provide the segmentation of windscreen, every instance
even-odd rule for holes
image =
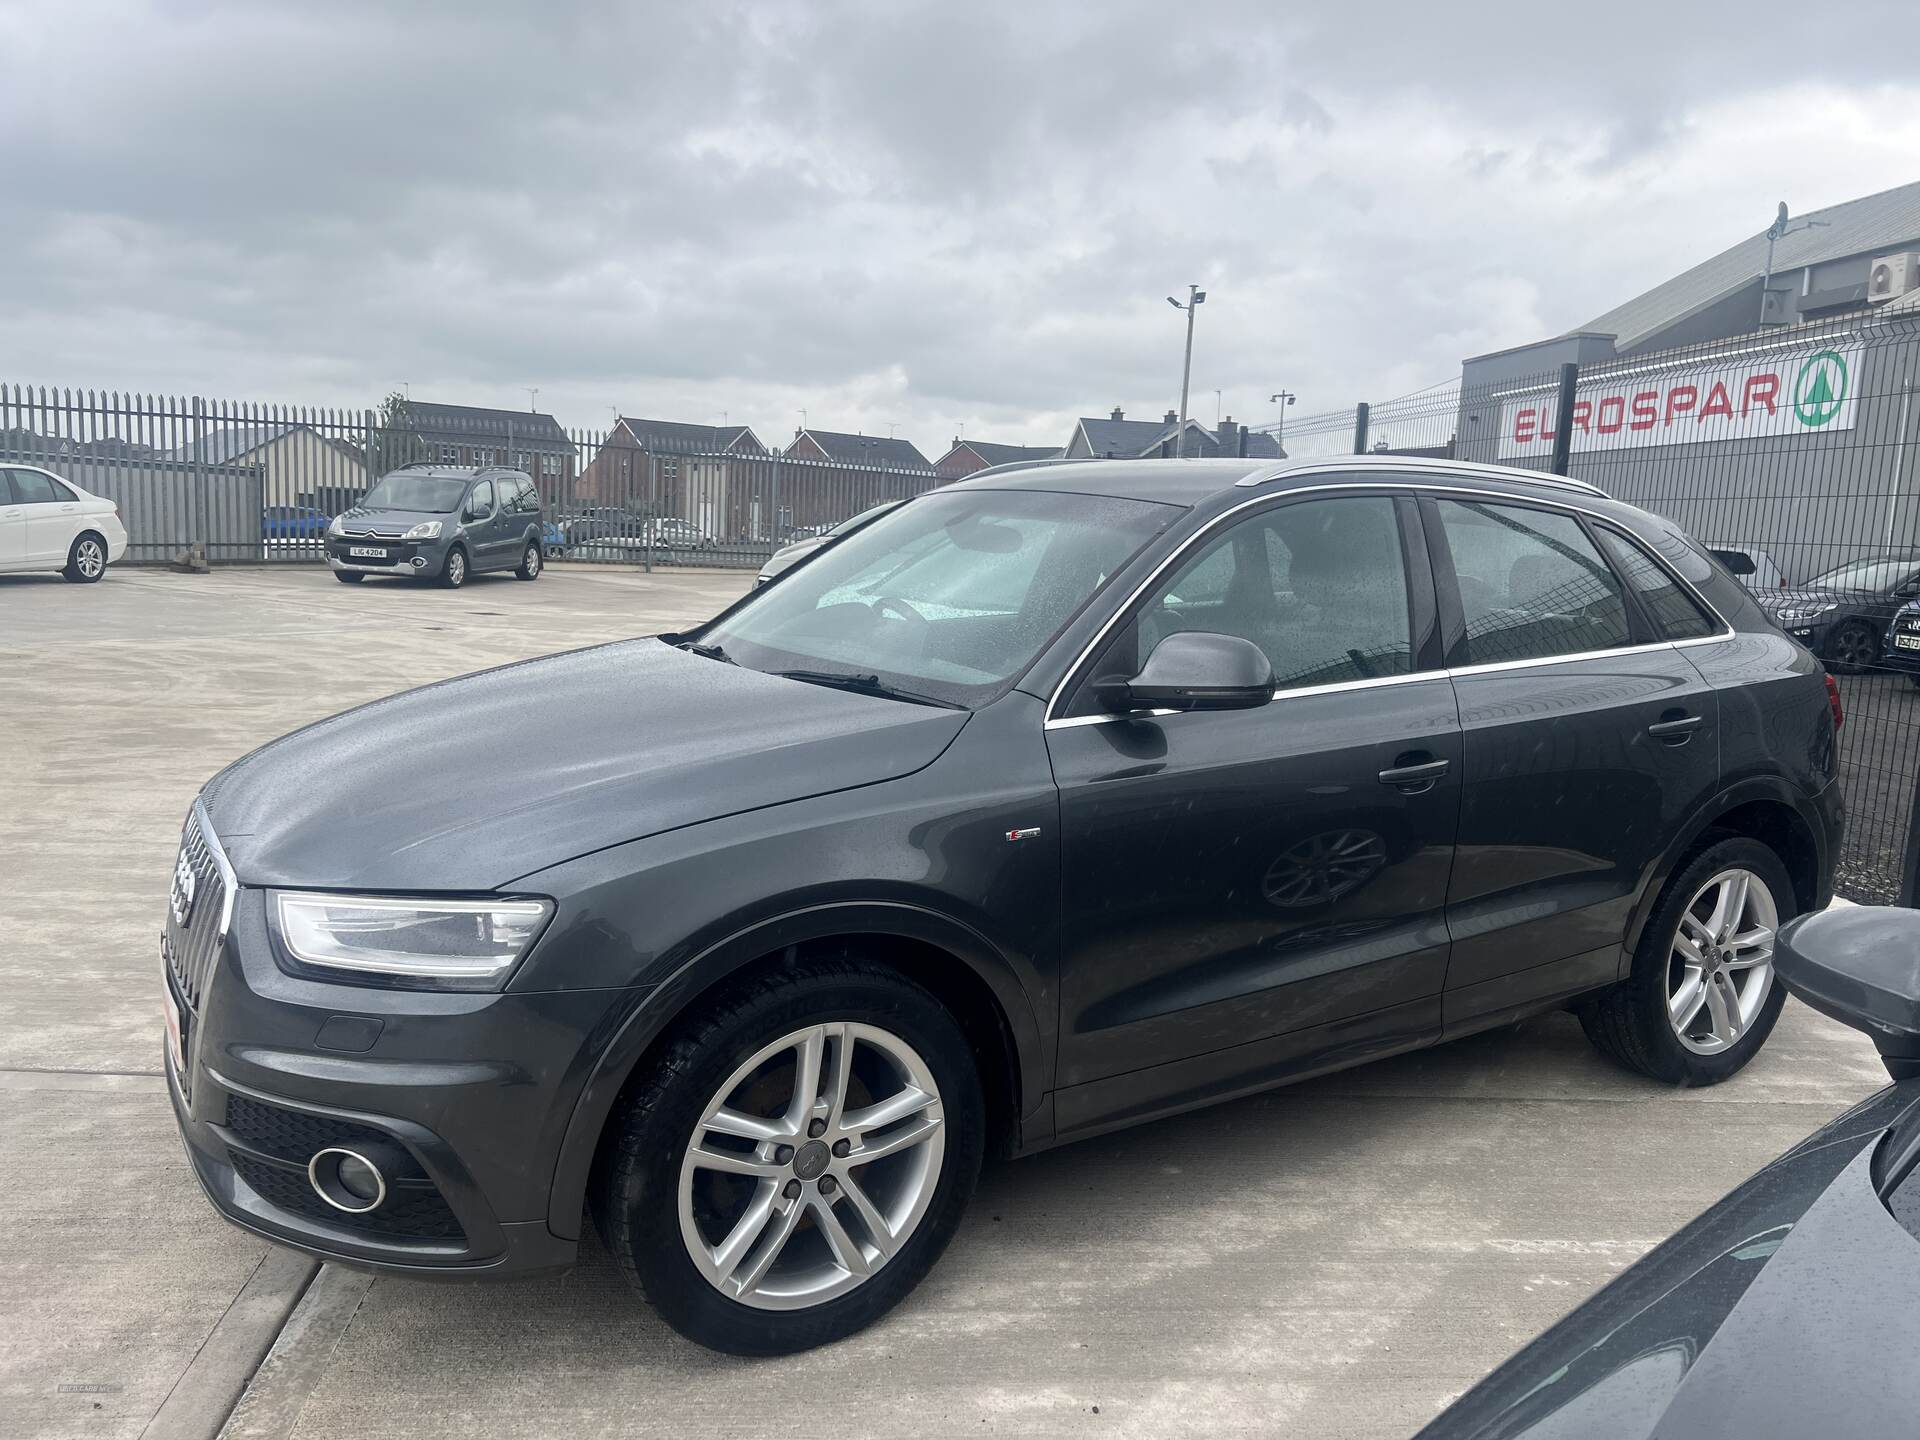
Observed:
[[[464,480],[416,474],[396,473],[385,477],[369,490],[361,502],[366,508],[407,510],[437,513],[449,512],[456,508],[466,488]]]

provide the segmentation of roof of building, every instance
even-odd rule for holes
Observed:
[[[932,469],[931,465],[912,443],[902,438],[850,434],[805,428],[795,438],[795,444],[802,436],[812,439],[829,458],[839,462],[922,470]]]
[[[1830,260],[1896,249],[1920,241],[1920,181],[1792,218],[1792,223],[1818,222],[1775,241],[1773,261],[1775,271],[1796,269]],[[1626,350],[1668,325],[1760,278],[1766,271],[1768,240],[1765,229],[1577,328],[1582,331],[1615,335],[1619,349]]]
[[[338,442],[317,433],[308,425],[296,423],[277,423],[251,426],[228,427],[209,431],[199,442],[175,448],[156,457],[169,460],[225,464],[238,461],[260,449],[298,431],[307,431],[323,443],[346,451]]]
[[[404,406],[410,430],[423,438],[453,441],[472,439],[572,448],[571,439],[550,413],[509,410],[409,401]]]
[[[1095,457],[1136,458],[1157,455],[1175,436],[1179,424],[1164,419],[1148,421],[1117,419],[1109,417],[1080,417],[1077,430],[1085,435],[1090,453]],[[1187,422],[1190,455],[1200,457],[1220,457],[1224,452],[1219,435],[1190,417]],[[1249,458],[1284,458],[1284,451],[1271,434],[1250,429],[1247,433],[1247,454]],[[1236,433],[1234,447],[1239,444]]]
[[[1058,446],[1023,446],[957,438],[949,454],[962,450],[970,451],[986,464],[995,465],[1018,461],[1050,458],[1061,454]]]
[[[624,427],[640,446],[651,451],[717,454],[736,448],[746,449],[752,453],[765,453],[766,448],[747,425],[716,426],[685,422],[655,420],[620,416],[616,426]],[[743,439],[751,444],[741,446]]]

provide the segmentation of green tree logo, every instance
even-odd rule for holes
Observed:
[[[1810,357],[1801,367],[1794,382],[1793,401],[1795,418],[1805,427],[1816,428],[1828,424],[1838,416],[1848,395],[1850,379],[1846,363],[1835,350],[1825,349]]]

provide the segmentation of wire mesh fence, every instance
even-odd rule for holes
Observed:
[[[706,448],[645,443],[620,426],[609,432],[562,429],[547,416],[393,402],[368,410],[248,404],[207,399],[0,385],[0,461],[44,467],[117,504],[129,534],[129,562],[166,563],[194,554],[211,563],[324,563],[327,524],[355,505],[384,474],[412,463],[507,467],[532,476],[543,498],[549,553],[590,563],[757,568],[784,542],[818,534],[883,501],[911,498],[939,483],[933,470],[786,456],[761,447]]]
[[[1851,815],[1837,874],[1840,893],[1856,901],[1913,903],[1917,854],[1914,808],[1920,769],[1920,492],[1915,384],[1920,378],[1920,315],[1881,312],[1583,366],[1503,374],[1500,356],[1468,365],[1465,378],[1400,398],[1305,416],[1285,423],[1285,448],[1296,459],[1359,453],[1446,458],[1559,471],[1675,521],[1714,551],[1780,627],[1807,644],[1838,679],[1848,717],[1842,736],[1842,773]]]

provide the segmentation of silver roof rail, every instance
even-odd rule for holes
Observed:
[[[1250,487],[1306,473],[1346,471],[1356,473],[1379,469],[1499,479],[1511,482],[1551,486],[1603,498],[1611,498],[1598,486],[1586,481],[1529,469],[1467,461],[1370,454],[1293,461],[1275,468],[1264,468],[1234,483],[1240,487]]]

